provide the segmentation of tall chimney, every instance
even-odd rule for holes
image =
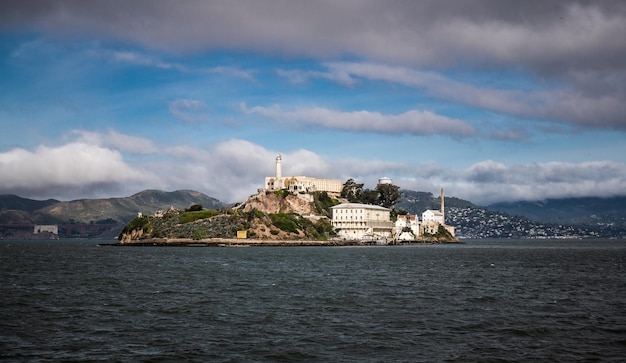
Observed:
[[[440,211],[442,215],[443,220],[445,223],[444,205],[444,188],[441,188],[440,205]]]
[[[282,159],[280,153],[276,158],[276,179],[280,179],[282,176]]]

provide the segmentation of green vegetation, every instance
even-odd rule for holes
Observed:
[[[205,228],[198,228],[194,230],[193,234],[192,239],[197,240],[199,240],[204,239],[209,237],[208,232]]]
[[[308,231],[318,240],[326,240],[330,237],[335,235],[334,228],[329,220],[325,218],[320,218],[314,225],[314,231]]]
[[[127,224],[122,231],[120,236],[120,238],[122,234],[133,232],[132,231],[141,229],[145,233],[151,233],[152,227],[151,218],[143,216],[145,217],[137,217]]]
[[[330,236],[334,235],[334,229],[328,218],[321,218],[315,223],[308,219],[301,216],[301,215],[293,213],[288,214],[286,213],[278,213],[269,215],[273,225],[283,231],[296,234],[301,230],[309,238],[317,240],[327,240]],[[279,231],[273,232],[276,230],[270,230],[270,234],[277,235]]]
[[[283,189],[279,190],[272,192],[279,197],[283,198],[283,199],[287,197],[290,193],[290,191],[286,189]]]
[[[203,206],[200,204],[194,204],[189,208],[185,209],[185,212],[188,212],[201,211],[203,210]]]
[[[115,220],[110,218],[105,218],[107,219],[103,219],[95,221],[95,224],[112,224],[119,223]]]
[[[348,179],[344,184],[342,189],[341,196],[350,202],[377,205],[387,208],[393,209],[400,199],[401,195],[399,191],[399,187],[393,184],[378,184],[375,190],[363,189],[363,184],[356,183],[353,179]]]
[[[286,214],[288,213],[277,213],[271,214],[269,216],[272,222],[272,224],[281,230],[291,233],[298,233],[298,228],[300,223],[299,223],[302,218],[301,216],[294,213]]]
[[[354,181],[354,179],[350,178],[344,184],[341,193],[341,197],[346,199],[350,202],[357,202],[361,203],[363,199],[362,192],[363,194],[363,188],[364,184],[359,184]]]
[[[376,188],[378,195],[379,205],[383,206],[383,207],[392,209],[399,200],[401,196],[399,191],[399,187],[393,184],[378,184]]]
[[[329,217],[331,215],[330,208],[340,203],[337,200],[330,197],[327,192],[315,192],[313,193],[315,209],[318,214]]]
[[[434,234],[424,233],[423,237],[429,237],[434,238],[440,240],[455,240],[455,238],[448,232],[444,226],[440,225],[439,226],[437,232]]]
[[[197,220],[209,218],[213,217],[221,213],[216,210],[200,210],[198,211],[188,211],[180,213],[179,218],[179,223],[183,224],[193,222]]]
[[[248,231],[247,238],[268,238],[266,230],[272,237],[319,240],[326,240],[334,234],[334,229],[328,218],[332,206],[339,204],[338,200],[332,198],[325,192],[315,192],[313,196],[313,201],[317,214],[323,216],[314,221],[295,213],[277,213],[267,214],[261,210],[253,209],[245,212],[241,209],[205,210],[198,204],[194,204],[183,211],[168,209],[162,217],[152,216],[135,220],[126,227],[123,233],[129,233],[137,229],[143,229],[144,233],[133,237],[138,239],[161,238],[180,238],[198,240],[213,238],[235,238],[238,231]],[[282,198],[286,197],[290,194],[288,190],[282,190],[273,193]]]

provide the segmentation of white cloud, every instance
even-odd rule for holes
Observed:
[[[231,139],[212,145],[205,149],[190,147],[169,147],[164,151],[172,160],[160,160],[147,166],[148,169],[168,171],[160,174],[161,180],[172,189],[196,189],[226,202],[242,201],[264,186],[264,177],[274,175],[276,155],[281,154],[283,158],[283,175],[304,175],[318,177],[326,177],[333,174],[334,170],[329,161],[308,150],[278,151],[271,150],[245,140],[237,139]]]
[[[208,107],[204,102],[192,99],[179,99],[169,103],[168,108],[171,114],[181,121],[188,123],[195,123],[206,122],[209,120],[208,115]]]
[[[508,166],[501,163],[488,160],[474,165],[455,176],[454,180],[450,181],[451,187],[445,190],[451,190],[469,200],[485,204],[499,201],[538,200],[549,198],[579,197],[590,196],[608,197],[624,194],[623,185],[626,185],[626,164],[612,161],[596,161],[575,163],[555,162],[512,165]]]
[[[124,152],[139,154],[148,154],[156,152],[158,148],[152,140],[141,137],[133,136],[122,134],[114,130],[110,130],[106,133],[102,133],[83,130],[74,130],[69,133],[77,136],[77,141],[91,145],[95,145],[103,147],[107,147]]]
[[[279,76],[286,78],[293,84],[303,84],[312,78],[318,78],[325,79],[348,86],[355,85],[356,81],[349,73],[344,71],[339,68],[334,69],[331,67],[326,71],[310,71],[278,69],[276,72]]]
[[[111,58],[112,60],[116,62],[156,68],[169,70],[170,69],[185,73],[190,71],[189,68],[181,64],[164,62],[156,58],[148,56],[148,55],[135,52],[127,51],[112,51],[107,53]]]
[[[411,110],[397,115],[388,115],[370,111],[357,111],[347,112],[318,107],[300,108],[288,111],[277,105],[270,107],[255,106],[250,108],[242,104],[242,110],[247,113],[260,115],[280,121],[291,122],[300,122],[307,125],[347,131],[362,132],[372,132],[388,134],[400,134],[429,135],[442,134],[460,137],[472,136],[477,132],[472,126],[462,120],[454,119],[439,115],[429,111]]]
[[[94,196],[100,196],[125,190],[127,185],[148,186],[153,180],[153,175],[136,169],[124,162],[122,155],[119,151],[80,142],[73,142],[57,147],[39,146],[35,150],[15,149],[0,153],[0,193],[13,193],[28,196],[46,198],[54,197],[63,198]]]
[[[90,132],[76,133],[78,139],[56,147],[42,146],[29,150],[19,148],[0,153],[0,193],[42,199],[53,198],[68,199],[122,196],[151,188],[167,190],[190,189],[197,190],[225,202],[242,201],[262,187],[265,177],[274,175],[276,154],[281,154],[283,159],[283,175],[300,175],[345,180],[352,178],[372,189],[381,176],[392,177],[395,184],[410,190],[437,192],[443,186],[447,195],[461,198],[483,205],[498,201],[535,200],[549,198],[623,195],[626,182],[626,164],[612,161],[596,161],[575,163],[555,162],[511,165],[491,160],[482,161],[463,170],[447,169],[434,162],[414,163],[352,158],[328,158],[306,149],[284,150],[272,150],[245,140],[232,139],[202,148],[186,145],[171,145],[156,149],[143,160],[126,161],[122,150],[112,146],[127,143],[112,142],[106,147],[100,143],[111,135],[120,140],[136,140],[142,143],[142,139],[112,131],[101,134]],[[96,144],[89,144],[86,140],[95,140]]]
[[[114,62],[139,66],[169,70],[174,70],[183,73],[190,73],[210,75],[220,75],[228,77],[244,79],[249,81],[256,82],[255,78],[252,71],[229,66],[201,67],[194,67],[188,66],[182,63],[172,62],[167,62],[162,60],[157,57],[146,54],[133,51],[104,51],[102,56],[109,58]]]
[[[588,127],[625,129],[626,125],[623,116],[626,112],[626,105],[618,94],[602,94],[590,95],[571,88],[563,88],[551,90],[533,90],[527,91],[512,89],[501,89],[478,86],[453,80],[435,72],[429,71],[421,71],[405,67],[365,63],[341,62],[330,62],[325,64],[328,68],[328,73],[320,72],[300,72],[293,70],[289,73],[290,79],[297,79],[301,82],[310,77],[330,79],[342,84],[354,85],[361,78],[371,80],[392,82],[424,90],[432,97],[461,103],[466,105],[521,117],[547,120]],[[335,75],[341,75],[338,80]]]
[[[614,126],[611,122],[616,121],[618,126],[622,119],[616,120],[618,112],[624,107],[615,96],[604,96],[604,100],[588,98],[582,95],[576,95],[563,91],[541,91],[535,92],[481,87],[453,80],[433,71],[422,71],[404,67],[379,64],[346,62],[326,62],[327,71],[281,70],[277,73],[295,84],[304,83],[313,78],[325,79],[352,87],[364,80],[393,82],[425,91],[431,97],[457,102],[473,107],[491,110],[516,116],[562,120],[571,120],[585,122],[591,120],[600,126],[604,123]],[[517,141],[528,139],[528,132],[521,128],[498,129],[494,123],[492,131],[485,132],[484,136],[494,139]],[[390,127],[388,132],[395,133]]]

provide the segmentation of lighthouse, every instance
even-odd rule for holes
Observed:
[[[281,179],[282,175],[282,159],[280,153],[276,158],[276,179],[279,180]]]

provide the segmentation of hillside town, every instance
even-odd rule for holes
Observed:
[[[521,216],[513,216],[476,207],[467,207],[463,208],[450,208],[448,218],[457,228],[457,238],[466,239],[569,239],[598,238],[624,238],[623,231],[619,230],[614,231],[609,228],[593,228],[551,223],[544,223],[533,221]]]

